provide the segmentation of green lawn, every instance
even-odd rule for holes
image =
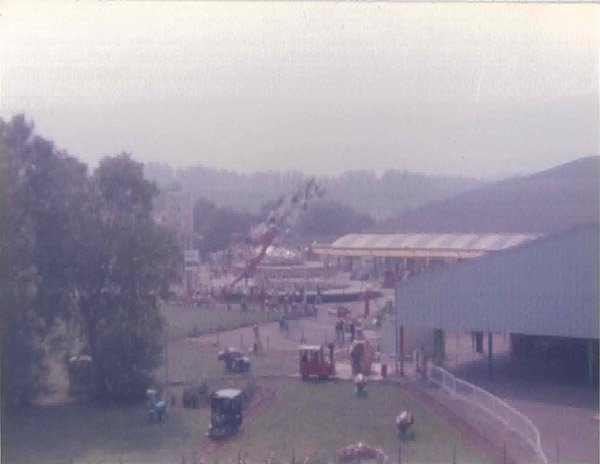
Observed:
[[[382,448],[395,460],[397,440],[394,430],[394,417],[402,408],[414,411],[416,439],[403,445],[404,462],[450,462],[455,445],[459,463],[483,461],[483,456],[464,443],[459,436],[442,421],[432,416],[408,394],[396,386],[370,384],[367,398],[354,398],[351,383],[305,383],[297,379],[258,381],[276,392],[277,398],[273,405],[250,417],[239,436],[222,447],[213,447],[209,462],[236,460],[238,452],[247,453],[251,462],[263,461],[272,451],[277,459],[290,461],[292,449],[298,461],[310,457],[331,458],[334,451],[347,444],[362,441]],[[166,424],[155,424],[147,422],[144,405],[132,406],[81,405],[72,404],[56,407],[37,407],[2,418],[2,462],[83,462],[87,463],[150,462],[180,463],[182,453],[189,454],[210,444],[204,435],[208,425],[209,415],[208,409],[193,411],[172,409]]]
[[[446,426],[444,422],[430,414],[407,393],[397,386],[376,384],[369,385],[367,398],[354,397],[352,382],[322,383],[289,380],[285,381],[273,381],[268,384],[277,392],[278,398],[274,406],[265,413],[252,420],[239,439],[239,449],[249,453],[251,458],[260,459],[266,457],[265,449],[274,452],[276,458],[289,460],[292,449],[299,458],[313,457],[331,459],[334,452],[343,446],[360,441],[382,448],[392,459],[397,459],[398,442],[394,422],[396,415],[403,409],[412,411],[415,415],[416,440],[404,443],[403,454],[405,462],[451,462],[454,446],[457,447],[458,462],[482,462],[484,457],[463,442],[458,434]]]
[[[160,382],[166,378],[167,372],[164,361],[168,360],[168,375],[170,381],[196,382],[205,377],[213,378],[223,374],[223,363],[217,362],[217,353],[219,348],[215,346],[201,346],[186,338],[194,326],[204,333],[214,333],[218,327],[229,330],[258,323],[273,321],[278,319],[278,315],[262,313],[255,311],[240,312],[238,305],[233,305],[233,309],[228,312],[224,306],[214,308],[166,305],[161,310],[167,321],[168,353],[163,353],[163,365],[156,370],[156,377]],[[252,372],[258,374],[269,374],[278,373],[282,374],[293,373],[297,371],[297,354],[270,349],[268,356],[260,357],[252,357]],[[247,334],[245,341],[247,347],[251,342],[251,335]],[[237,342],[234,346],[239,347]]]
[[[227,310],[225,306],[221,305],[208,307],[181,306],[166,304],[161,309],[161,313],[165,316],[167,323],[167,334],[171,340],[176,340],[187,337],[191,331],[195,328],[203,334],[216,332],[220,330],[230,330],[259,323],[276,321],[280,315],[273,313],[263,313],[259,311],[251,310],[244,312],[240,311],[239,305],[233,304],[231,310]]]
[[[196,382],[206,377],[213,378],[224,375],[224,363],[217,360],[218,347],[201,345],[188,340],[169,342],[168,357],[168,374],[170,382]],[[251,373],[258,375],[277,375],[293,374],[298,372],[298,352],[282,351],[271,349],[265,356],[250,356],[251,366]],[[164,364],[156,370],[156,380],[163,381],[167,376]]]
[[[404,462],[450,462],[456,446],[458,463],[483,462],[483,456],[462,441],[459,435],[442,421],[431,415],[407,393],[397,386],[369,384],[367,398],[354,397],[351,382],[307,383],[294,379],[258,379],[258,383],[274,391],[276,395],[275,403],[248,417],[239,436],[221,446],[212,445],[205,437],[209,419],[209,409],[191,410],[172,409],[165,424],[148,423],[145,405],[68,404],[59,406],[37,406],[2,417],[2,463],[47,463],[180,463],[182,454],[189,456],[197,450],[209,448],[208,462],[236,462],[238,452],[247,453],[249,462],[263,462],[272,452],[277,460],[289,462],[293,452],[298,463],[307,458],[330,460],[339,447],[360,441],[382,448],[396,461],[398,444],[394,426],[394,418],[400,410],[408,409],[416,415],[416,439],[403,445]],[[230,328],[274,317],[257,313],[196,308],[164,307],[168,322],[169,347],[168,351],[169,379],[187,382],[208,379],[211,386],[243,382],[243,375],[224,374],[222,363],[216,361],[217,346],[201,345],[185,338],[194,323],[203,331],[215,330],[218,325]],[[278,372],[296,372],[297,353],[271,350],[268,356],[252,358],[252,372],[256,374]],[[164,365],[156,371],[158,380],[164,379],[166,373]]]

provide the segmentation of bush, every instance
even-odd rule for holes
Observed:
[[[101,337],[95,351],[94,364],[98,394],[102,397],[125,401],[133,401],[143,399],[152,381],[152,369],[157,363],[157,359],[160,352],[160,348],[151,337],[136,333],[132,330],[121,329],[110,332]]]
[[[182,403],[183,407],[190,409],[197,409],[200,404],[200,394],[198,388],[191,387],[184,390],[182,397]]]

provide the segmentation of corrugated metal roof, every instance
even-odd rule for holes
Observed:
[[[590,226],[561,234],[546,237],[508,250],[491,253],[477,260],[452,266],[436,274],[427,274],[400,282],[396,292],[397,317],[405,326],[437,328],[452,330],[478,330],[589,338],[598,338],[599,305],[599,231],[597,226]]]
[[[330,248],[359,249],[408,249],[470,251],[498,251],[539,238],[541,234],[348,234],[334,241]]]

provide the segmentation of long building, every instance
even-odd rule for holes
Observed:
[[[490,252],[501,251],[539,238],[541,234],[350,234],[341,237],[330,244],[314,244],[312,248],[314,253],[321,256],[326,266],[334,266],[349,271],[362,271],[366,273],[380,274],[387,271],[394,274],[394,278],[398,280],[438,269],[446,264],[478,258]]]
[[[448,268],[442,272],[419,276],[399,283],[396,288],[396,328],[435,330],[439,336],[445,331],[474,331],[488,334],[487,346],[490,376],[493,372],[493,332],[510,334],[511,354],[517,358],[526,357],[553,365],[562,360],[574,367],[592,385],[598,384],[599,292],[599,230],[597,225],[578,228],[558,234],[539,238],[509,249],[491,253],[479,259]]]

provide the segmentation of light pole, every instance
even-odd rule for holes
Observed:
[[[168,358],[168,337],[166,329],[165,332],[165,385],[168,386],[169,382]]]
[[[400,312],[398,308],[398,301],[397,297],[398,291],[398,284],[396,284],[394,295],[395,328],[396,340],[396,372],[399,372],[400,376],[404,376],[404,328],[400,320]],[[400,366],[398,371],[398,361]]]

